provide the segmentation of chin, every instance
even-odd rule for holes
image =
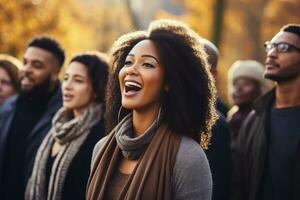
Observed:
[[[122,107],[128,110],[133,110],[137,107],[129,104],[122,104]]]
[[[279,81],[283,80],[285,79],[277,75],[273,74],[265,74],[264,78],[265,77],[267,79],[278,82]]]
[[[27,93],[27,92],[31,92],[33,89],[33,87],[23,86],[21,86],[21,91]]]
[[[75,107],[67,103],[63,103],[63,106],[64,108],[72,110],[72,109]]]

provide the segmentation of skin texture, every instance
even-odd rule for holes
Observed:
[[[255,99],[260,95],[260,91],[258,82],[250,78],[244,77],[238,77],[240,78],[236,78],[233,82],[232,97],[234,101],[234,104],[240,107],[248,106],[252,104]]]
[[[63,102],[63,106],[68,109],[73,110],[74,116],[76,117],[80,116],[82,112],[93,100],[94,94],[90,78],[89,79],[88,72],[86,66],[78,62],[74,62],[70,63],[65,73],[64,78],[62,85]]]
[[[265,77],[278,82],[282,82],[289,81],[292,79],[299,78],[300,74],[300,52],[296,50],[292,49],[291,51],[283,53],[278,53],[275,48],[274,48],[267,53]],[[276,35],[275,35],[271,41],[275,43],[284,42],[295,45],[295,46],[300,47],[300,43],[299,38],[297,35],[291,33],[285,32],[280,32]]]
[[[163,67],[159,64],[159,57],[156,49],[154,43],[149,40],[144,40],[140,42],[131,50],[126,58],[124,67],[121,70],[119,74],[119,79],[121,91],[122,99],[122,105],[124,108],[133,110],[133,122],[135,133],[138,135],[142,133],[149,127],[156,117],[161,103],[161,95],[163,90],[164,84],[164,71]],[[141,88],[139,91],[135,92],[130,91],[129,93],[125,91],[125,81],[132,81],[140,84]]]
[[[50,79],[51,84],[50,85],[50,91],[54,87],[55,83],[58,79],[60,69],[59,64],[57,60],[53,54],[47,51],[40,48],[34,47],[28,47],[24,55],[23,62],[24,63],[20,71],[21,91],[31,91],[41,85],[46,81]]]
[[[65,72],[64,78],[62,84],[63,103],[63,107],[72,110],[75,117],[79,117],[87,106],[93,101],[95,94],[94,94],[90,78],[89,78],[86,66],[81,63],[75,61],[75,62],[70,63],[68,67]],[[63,146],[56,142],[53,145],[51,155],[54,156],[60,151]]]
[[[275,48],[274,48],[267,53],[266,64],[265,77],[277,82],[276,89],[276,96],[275,107],[279,108],[292,107],[290,106],[300,105],[300,52],[293,49],[291,51],[283,53],[278,53]],[[286,42],[294,45],[300,48],[300,38],[295,34],[281,31],[274,36],[271,41],[277,43],[282,42]]]
[[[5,69],[1,67],[0,68],[0,105],[9,97],[15,94],[16,92],[16,91],[11,82],[11,79],[9,75]]]
[[[154,44],[154,43],[149,40],[143,40],[133,47],[126,58],[124,67],[121,70],[119,74],[119,79],[122,97],[122,106],[128,109],[133,109],[133,126],[136,135],[140,135],[149,127],[156,117],[161,103],[161,94],[164,88],[164,70],[159,61],[159,56]],[[119,169],[122,173],[131,174],[138,161],[134,160],[128,160],[124,158],[122,158]],[[141,90],[130,93],[131,92],[126,93],[125,86],[125,81],[129,80],[141,84]]]

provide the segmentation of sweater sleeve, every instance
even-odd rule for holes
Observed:
[[[189,138],[183,137],[177,154],[176,159],[173,170],[172,179],[172,187],[175,200],[182,200],[186,199],[191,200],[210,200],[212,196],[212,178],[208,161],[204,152],[200,146],[193,140]]]

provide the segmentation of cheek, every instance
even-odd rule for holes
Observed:
[[[44,81],[49,77],[52,75],[48,72],[46,71],[35,71],[37,72],[33,72],[33,76],[36,80],[39,84],[40,83]]]
[[[250,98],[256,98],[257,97],[259,93],[257,88],[256,87],[248,86],[244,88],[245,95],[246,95]]]
[[[164,81],[162,80],[164,80],[162,75],[155,75],[147,77],[147,85],[149,89],[150,90],[154,93],[160,95],[162,90],[163,90],[163,85]]]
[[[93,90],[91,86],[87,86],[89,87],[85,87],[80,93],[81,94],[87,94],[85,95],[88,102],[89,100],[90,102],[93,101],[94,94]]]
[[[12,86],[8,86],[8,87],[3,88],[4,94],[8,97],[14,94],[15,94],[16,91],[15,90]]]
[[[118,75],[119,83],[121,90],[122,90],[123,86],[122,88],[123,84],[123,80],[125,79],[126,73],[125,71],[127,71],[123,68],[122,68],[119,73]]]

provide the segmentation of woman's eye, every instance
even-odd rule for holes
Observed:
[[[125,61],[125,62],[124,66],[128,66],[132,64],[132,62],[130,61]]]
[[[63,81],[67,81],[68,79],[68,77],[66,75],[63,79]]]
[[[154,65],[153,65],[149,63],[145,63],[143,64],[145,67],[154,68]]]
[[[79,83],[83,83],[84,81],[80,79],[75,79],[75,82]]]

